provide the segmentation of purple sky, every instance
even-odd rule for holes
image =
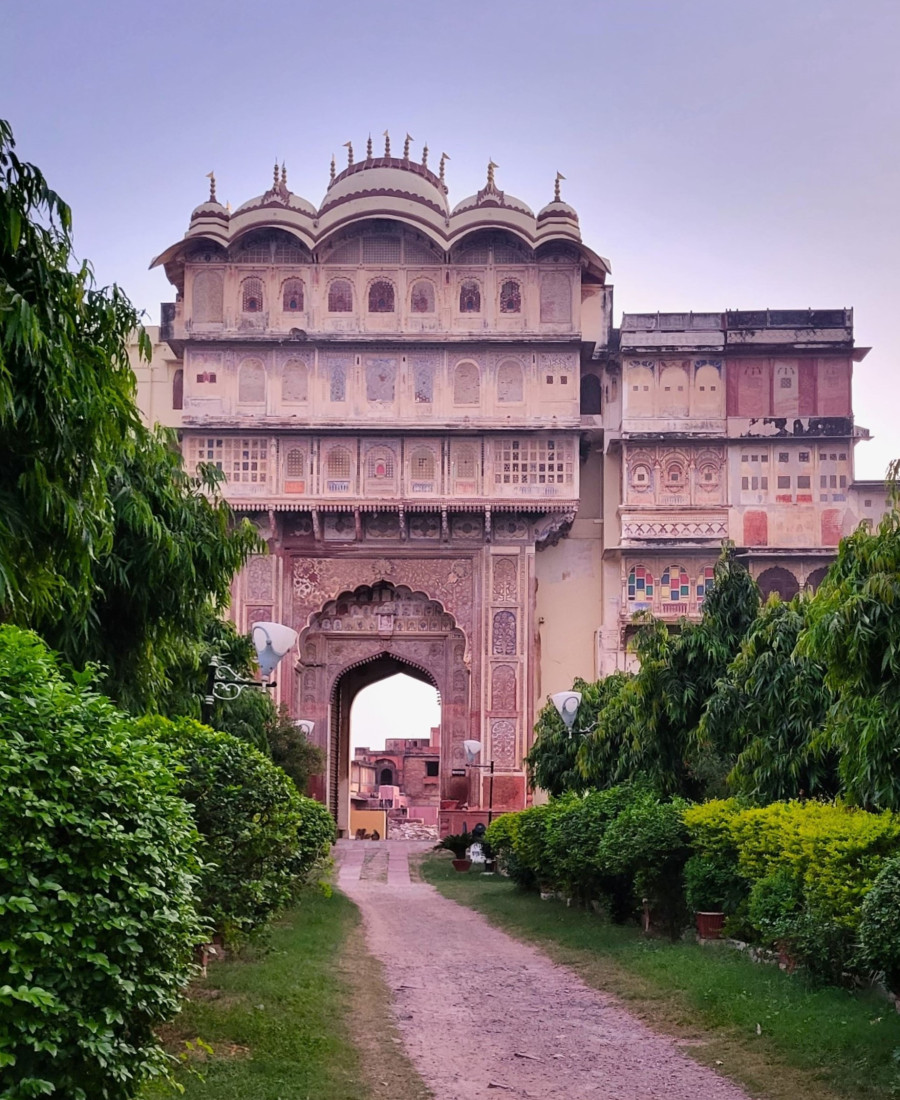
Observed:
[[[3,7],[4,62],[0,70],[0,113],[12,121],[20,155],[37,163],[74,210],[77,251],[92,260],[101,282],[117,281],[154,322],[160,302],[173,296],[161,271],[148,272],[149,259],[184,234],[191,209],[207,195],[206,172],[216,170],[219,197],[235,205],[267,189],[275,156],[287,163],[290,188],[318,204],[324,194],[332,151],[342,164],[347,139],[361,155],[370,130],[377,141],[387,126],[396,150],[409,130],[416,155],[426,139],[433,159],[450,154],[447,177],[453,204],[483,185],[489,156],[498,163],[497,184],[537,209],[551,198],[554,172],[564,172],[563,196],[579,210],[584,240],[612,262],[617,323],[622,311],[855,306],[856,342],[875,348],[855,374],[856,416],[877,438],[857,449],[857,477],[877,478],[900,449],[900,393],[894,353],[900,208],[900,5],[894,0],[579,0],[435,4],[421,1],[259,4],[158,0],[153,4],[7,0]]]

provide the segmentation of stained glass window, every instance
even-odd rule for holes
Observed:
[[[337,279],[330,284],[328,295],[328,309],[330,313],[345,312],[353,312],[353,288],[349,280]]]
[[[369,288],[368,303],[368,309],[370,313],[394,313],[394,288],[392,282],[385,280],[380,280],[373,283]]]
[[[480,286],[476,281],[471,280],[462,283],[460,289],[459,309],[461,313],[480,313],[481,309],[481,303]]]
[[[702,569],[697,581],[697,595],[698,603],[702,601],[708,593],[714,581],[715,572],[713,566],[707,566]]]
[[[261,279],[253,277],[243,280],[241,285],[242,293],[242,312],[252,313],[261,311],[263,307],[263,284]]]
[[[643,566],[633,566],[629,574],[628,581],[628,602],[647,602],[652,601],[654,590],[654,582],[652,574]]]

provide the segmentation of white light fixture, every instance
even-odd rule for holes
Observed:
[[[301,734],[308,738],[312,736],[315,726],[315,722],[310,720],[300,719],[295,722],[295,725]]]
[[[465,751],[467,764],[474,765],[476,758],[482,749],[482,742],[475,740],[464,740],[463,744]]]
[[[298,632],[285,625],[273,622],[257,622],[252,627],[251,636],[257,652],[257,658],[261,674],[265,679],[270,676],[279,662],[296,643],[298,636]]]
[[[571,731],[582,699],[582,693],[573,691],[565,691],[552,694],[550,698],[566,726],[567,730]]]

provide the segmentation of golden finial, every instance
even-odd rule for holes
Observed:
[[[411,135],[407,131],[405,138],[404,146],[403,151],[403,160],[409,160],[410,147],[410,143],[412,139]]]
[[[286,163],[282,162],[281,169],[281,182],[282,186],[286,188],[287,184],[287,174],[285,164]]]
[[[487,168],[487,187],[490,191],[495,189],[495,180],[494,175],[495,169],[500,166],[496,164],[490,158]]]
[[[439,168],[439,180],[443,183],[445,179],[445,162],[451,159],[446,153],[442,153],[441,156]]]
[[[334,183],[336,176],[336,164],[335,155],[333,154],[331,159],[330,170],[330,183]]]
[[[429,151],[427,143],[424,144],[422,155],[422,162],[423,167],[427,167],[428,153]]]
[[[390,158],[391,154],[390,144],[390,140],[388,130],[385,130],[383,135],[385,139],[385,147],[384,154],[385,158]]]
[[[348,166],[352,166],[354,162],[353,157],[353,153],[352,142],[348,141],[347,143],[344,143],[344,147],[346,147],[348,151]]]
[[[558,171],[556,174],[555,180],[554,201],[559,202],[561,201],[560,188],[560,181],[564,180],[567,178]]]
[[[279,181],[279,167],[276,156],[274,167],[273,178],[273,187],[277,189]]]
[[[210,191],[209,202],[216,202],[216,186],[214,172],[212,171],[206,175],[210,182]]]
[[[366,156],[367,160],[371,160],[373,155],[373,147],[371,134],[369,134],[367,141],[366,152]]]

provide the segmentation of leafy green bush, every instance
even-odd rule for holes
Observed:
[[[92,689],[91,674],[76,675],[74,684],[65,681],[52,654],[35,635],[5,625],[0,628],[0,879],[0,1077],[7,1085],[2,1095],[10,1100],[48,1094],[79,1100],[124,1100],[135,1095],[143,1080],[166,1072],[167,1061],[156,1042],[152,1027],[177,1013],[181,990],[190,976],[192,948],[205,937],[196,910],[193,889],[199,867],[194,854],[196,832],[159,747],[135,735],[135,725]]]
[[[735,913],[747,894],[747,883],[738,874],[735,868],[711,857],[695,854],[688,859],[684,867],[685,899],[689,910],[695,912],[723,912],[728,915]]]
[[[515,853],[515,843],[518,831],[518,825],[521,814],[517,812],[503,814],[492,822],[485,833],[485,841],[490,847],[500,868],[518,886],[523,889],[531,889],[537,884],[533,872],[521,863]]]
[[[204,866],[198,889],[202,913],[225,940],[239,939],[261,929],[275,912],[287,904],[307,879],[318,861],[326,858],[334,836],[334,824],[323,805],[299,795],[290,779],[267,758],[243,741],[185,718],[174,720],[155,717],[142,719],[138,726],[164,744],[176,763],[180,794],[193,809],[200,836],[199,853]]]
[[[883,972],[886,985],[893,993],[900,994],[900,857],[896,857],[884,863],[871,889],[862,902],[859,932],[860,959],[874,970]]]

